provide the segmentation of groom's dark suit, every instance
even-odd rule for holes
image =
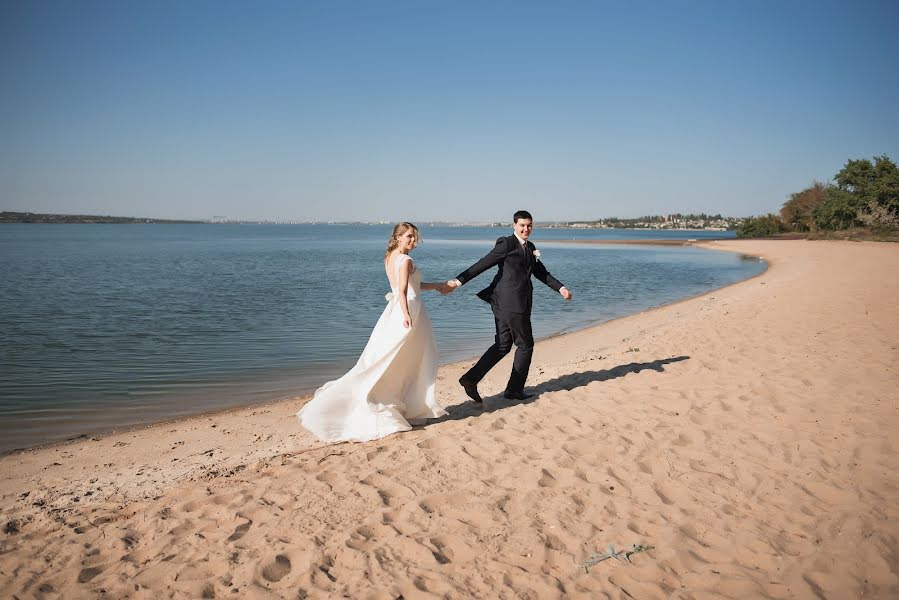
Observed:
[[[494,248],[484,257],[456,277],[459,282],[464,284],[493,266],[498,266],[498,272],[489,286],[476,295],[490,304],[494,314],[496,326],[495,342],[478,361],[459,381],[476,385],[495,364],[510,352],[513,342],[516,347],[512,372],[505,391],[507,395],[522,395],[532,357],[534,342],[531,324],[531,314],[533,289],[531,275],[558,292],[563,286],[534,255],[534,245],[528,241],[522,244],[515,235],[499,238]]]

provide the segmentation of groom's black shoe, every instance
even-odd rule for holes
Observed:
[[[520,401],[529,399],[534,397],[534,394],[528,393],[523,392],[525,391],[510,391],[506,390],[503,395],[505,399],[516,400]]]
[[[467,396],[471,398],[474,402],[478,403],[482,403],[482,399],[478,391],[476,383],[467,380],[463,378],[459,378],[459,382],[462,386]]]

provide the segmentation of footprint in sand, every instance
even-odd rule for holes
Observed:
[[[447,535],[442,535],[430,539],[431,545],[432,543],[438,552],[432,552],[436,560],[441,564],[456,562],[469,562],[477,559],[477,553],[457,536]]]
[[[90,568],[85,568],[80,571],[78,577],[78,583],[86,583],[90,581],[102,572],[102,569],[98,567],[88,567]]]
[[[382,454],[386,447],[384,446],[378,446],[373,450],[366,452],[366,460],[371,461],[378,457],[381,453]]]
[[[562,452],[564,453],[558,453],[553,457],[556,465],[561,469],[570,470],[574,469],[577,463],[569,454]]]
[[[232,542],[241,539],[251,527],[253,523],[252,519],[247,519],[247,522],[239,525],[235,529],[235,530],[227,540],[227,541]]]
[[[339,491],[347,487],[345,479],[340,475],[332,471],[325,471],[316,475],[315,479],[327,485],[331,491],[335,491],[335,487]]]
[[[660,499],[665,505],[671,505],[675,503],[671,498],[669,494],[665,491],[660,483],[656,483],[652,486],[654,491]]]
[[[694,411],[690,413],[689,417],[690,421],[696,425],[703,426],[707,424],[709,420],[707,416],[703,413]]]
[[[584,482],[592,484],[597,482],[599,479],[593,469],[585,469],[581,467],[576,467],[574,470],[574,476],[578,479]]]
[[[445,507],[451,509],[466,505],[472,500],[468,495],[460,493],[448,493],[446,494],[436,494],[421,499],[418,506],[425,512],[429,514],[438,513]]]
[[[455,441],[446,437],[435,437],[437,436],[425,439],[417,444],[417,447],[424,449],[445,451],[453,448],[457,445]]]
[[[368,524],[358,528],[355,533],[364,539],[369,540],[380,538],[384,538],[396,535],[396,531],[394,528],[380,524]]]
[[[542,469],[542,476],[538,482],[538,486],[543,487],[552,487],[558,485],[558,483],[556,479],[551,472],[545,469]]]
[[[274,561],[266,565],[262,570],[262,576],[267,580],[271,582],[278,582],[290,572],[291,568],[291,563],[288,557],[284,555],[277,555]]]
[[[645,536],[647,534],[641,528],[639,524],[633,521],[629,521],[627,525],[627,529],[641,536]]]
[[[209,501],[213,504],[219,506],[224,506],[229,504],[233,500],[240,495],[240,492],[231,492],[233,493],[220,494],[213,496]]]
[[[608,491],[612,492],[617,488],[619,494],[624,493],[624,495],[632,495],[631,487],[626,484],[626,479],[619,476],[615,470],[610,467],[605,470],[607,474],[615,483],[608,486]],[[603,492],[607,492],[605,489],[601,488]]]
[[[378,473],[373,473],[361,480],[361,483],[373,487],[385,506],[394,506],[415,496],[411,490]]]
[[[692,441],[690,437],[685,433],[680,433],[676,439],[671,442],[674,446],[675,445],[683,447],[687,446],[692,445]]]
[[[176,536],[181,536],[193,530],[194,528],[193,522],[189,519],[182,522],[178,525],[173,528],[169,531],[169,535]]]
[[[126,549],[132,549],[139,542],[140,536],[136,531],[132,530],[128,530],[125,534],[121,539],[124,544]]]
[[[435,560],[440,564],[447,564],[452,562],[450,558],[446,556],[440,549],[432,551],[432,554]]]
[[[374,547],[373,542],[389,538],[396,537],[397,533],[395,528],[382,524],[369,524],[358,528],[345,543],[347,547],[363,552],[367,552]]]
[[[792,464],[792,455],[790,447],[786,444],[782,444],[782,449],[783,461],[787,464]]]
[[[580,496],[576,495],[571,495],[570,499],[574,508],[574,514],[578,516],[582,515],[586,508],[586,504],[584,500]]]

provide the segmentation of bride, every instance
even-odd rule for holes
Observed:
[[[327,383],[316,391],[313,398],[297,414],[302,425],[323,441],[365,441],[380,438],[395,432],[411,430],[411,423],[447,414],[435,399],[435,383],[437,368],[437,353],[432,324],[420,298],[420,290],[449,291],[444,283],[425,283],[409,254],[421,240],[417,226],[407,222],[396,224],[387,246],[384,262],[385,270],[392,291],[386,296],[388,303],[380,317],[356,365],[339,379]]]

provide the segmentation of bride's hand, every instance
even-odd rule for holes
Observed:
[[[408,329],[410,328],[412,323],[411,318],[410,316],[404,316],[403,323],[404,328]]]

